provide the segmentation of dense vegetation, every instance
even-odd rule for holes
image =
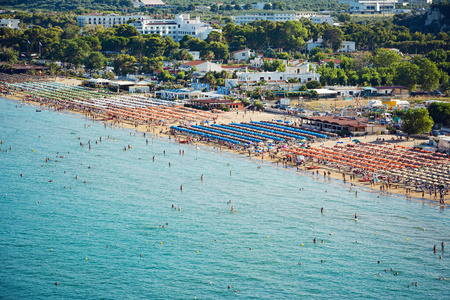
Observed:
[[[371,86],[394,85],[402,85],[414,90],[419,86],[423,91],[433,90],[439,87],[444,91],[449,91],[450,51],[445,51],[441,49],[434,50],[424,57],[417,56],[412,59],[405,59],[394,51],[383,49],[378,49],[374,55],[367,53],[362,53],[358,56],[354,57],[347,57],[341,56],[339,67],[336,67],[333,61],[322,65],[317,69],[321,76],[320,80],[323,85],[350,85]],[[320,55],[323,52],[318,51],[316,55]]]
[[[158,35],[140,35],[135,28],[127,24],[112,28],[92,27],[80,29],[77,24],[75,15],[67,13],[52,14],[34,13],[16,13],[4,16],[22,19],[22,30],[17,31],[7,28],[0,28],[1,51],[0,60],[12,62],[17,60],[19,52],[32,53],[40,53],[41,57],[68,63],[76,67],[83,65],[92,70],[102,69],[108,59],[113,62],[117,72],[123,74],[137,71],[146,72],[162,69],[162,60],[183,60],[192,59],[185,49],[199,51],[202,58],[206,60],[221,60],[225,62],[229,57],[230,52],[248,47],[271,57],[281,59],[301,58],[320,63],[341,47],[343,40],[355,41],[357,48],[368,52],[360,52],[355,55],[342,54],[333,56],[341,60],[338,66],[331,62],[318,67],[323,85],[345,84],[372,85],[404,85],[414,89],[418,87],[424,90],[431,90],[439,87],[444,91],[449,90],[450,54],[450,37],[445,31],[434,35],[410,31],[407,27],[396,25],[387,20],[368,24],[353,23],[347,15],[338,15],[341,27],[334,27],[327,24],[314,24],[309,20],[280,22],[258,21],[248,24],[235,26],[232,22],[222,27],[222,32],[212,32],[205,41],[186,35],[178,44],[169,37],[164,38]],[[303,47],[307,41],[323,37],[327,50],[314,49],[310,54],[304,52]],[[265,65],[264,70],[283,70],[281,65]],[[398,48],[404,55],[388,50],[382,48]],[[168,72],[161,72],[162,76],[170,78]],[[407,53],[421,55],[410,58]]]
[[[95,10],[112,10],[114,11],[119,10],[119,11],[123,8],[133,8],[132,1],[128,0],[57,0],[59,1],[51,0],[1,0],[0,3],[3,6],[9,6],[15,9],[30,10],[55,11],[70,11],[90,9]]]
[[[436,34],[442,31],[450,31],[450,1],[446,0],[447,1],[440,1],[431,5],[430,11],[424,14],[420,15],[400,14],[394,16],[393,22],[398,25],[407,27],[413,32],[417,31],[427,33],[431,33]],[[431,19],[431,15],[438,13],[442,14],[444,18],[436,19]]]
[[[56,11],[93,10],[106,10],[119,11],[122,9],[133,9],[132,1],[128,0],[62,0],[58,1],[46,0],[1,0],[0,3],[3,6],[7,6],[16,9],[35,9],[45,11]],[[273,5],[266,7],[266,9],[289,10],[315,11],[324,10],[327,6],[329,10],[337,10],[341,7],[336,0],[329,1],[325,0],[302,1],[287,0],[283,1],[272,1]],[[166,0],[165,4],[187,8],[191,5],[207,5],[214,6],[217,1],[205,0],[201,0],[194,2],[186,0]],[[242,10],[234,6],[237,4],[243,5],[252,3],[252,1],[244,1],[231,0],[225,1],[222,10]],[[247,9],[252,8],[249,5]]]

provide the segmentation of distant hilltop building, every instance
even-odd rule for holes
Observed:
[[[338,4],[346,4],[350,6],[349,12],[368,12],[370,13],[386,11],[391,11],[395,9],[395,4],[399,2],[396,0],[338,0]]]
[[[0,27],[4,27],[11,28],[16,30],[20,29],[19,24],[20,24],[20,20],[18,19],[0,19]]]
[[[314,23],[328,23],[333,26],[334,22],[334,18],[328,15],[318,15],[313,12],[294,12],[272,12],[250,13],[246,13],[235,17],[235,25],[241,25],[245,24],[250,23],[257,20],[268,20],[274,22],[299,21],[303,18],[309,19]]]

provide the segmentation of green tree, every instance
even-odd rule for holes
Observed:
[[[210,51],[214,53],[214,57],[218,59],[225,59],[227,58],[229,54],[228,49],[228,45],[224,43],[217,42],[213,42],[209,44],[208,49]]]
[[[136,64],[137,61],[135,57],[127,54],[121,54],[114,60],[113,65],[115,72],[120,74],[123,75],[135,73],[137,69]]]
[[[419,81],[420,69],[416,64],[412,64],[411,62],[407,61],[403,61],[395,68],[394,82],[399,85],[405,86],[412,90],[415,90],[416,86],[417,85]]]
[[[103,68],[105,65],[106,59],[104,55],[97,51],[94,51],[93,53],[92,51],[86,59],[84,64],[87,69],[99,70]]]
[[[335,27],[331,27],[324,30],[322,37],[324,45],[328,48],[331,48],[335,52],[341,48],[342,46],[343,41],[343,37],[342,33],[339,29]]]
[[[62,36],[63,39],[76,39],[79,35],[80,31],[80,27],[78,25],[74,24],[66,24],[63,29],[64,32]]]
[[[185,49],[183,49],[176,52],[172,55],[173,59],[177,60],[181,60],[183,61],[187,60],[191,61],[193,60],[193,56]]]
[[[176,79],[184,79],[185,77],[185,72],[184,71],[180,71],[180,73],[179,71],[176,77]]]
[[[270,48],[268,48],[264,53],[264,57],[273,58],[277,57],[276,56],[276,53],[274,49]]]
[[[79,66],[83,63],[84,63],[87,57],[89,56],[90,52],[90,48],[88,44],[83,40],[66,40],[64,43],[63,53],[63,57],[62,59],[67,62],[74,64],[75,66]]]
[[[204,54],[206,55],[202,56],[203,58],[204,59],[208,61],[212,61],[214,58],[215,57],[214,52],[213,52],[209,50]]]
[[[260,110],[264,110],[264,106],[263,103],[262,103],[258,100],[254,100],[253,104],[254,104],[255,107]]]
[[[5,62],[14,63],[18,61],[19,54],[20,53],[12,48],[2,47],[0,50],[0,61]]]
[[[144,55],[150,58],[153,58],[163,56],[166,50],[166,46],[164,40],[161,36],[157,34],[153,34],[148,36],[145,42],[144,51]]]
[[[379,68],[382,67],[394,67],[399,63],[402,61],[402,57],[396,52],[388,49],[383,49],[383,48],[377,50],[375,56],[372,57],[372,61],[375,67]]]
[[[163,65],[164,67],[163,60],[164,60],[163,57],[157,57],[153,58],[143,57],[140,61],[141,70],[146,73],[152,73],[157,70],[163,70]]]
[[[115,28],[116,34],[118,36],[124,37],[126,38],[130,38],[134,36],[138,36],[139,34],[139,33],[135,27],[128,24],[121,24]]]
[[[276,60],[272,63],[274,69],[279,72],[284,72],[286,71],[286,67],[284,63],[282,62],[284,61]]]
[[[431,118],[433,119],[434,123],[440,123],[444,125],[445,126],[449,126],[450,124],[450,103],[443,103],[435,102],[430,104],[427,108],[428,111]]]
[[[318,89],[322,88],[322,86],[320,82],[316,80],[313,80],[306,83],[307,90],[308,89]]]
[[[447,55],[448,55],[446,51],[442,49],[435,49],[426,55],[427,58],[433,62],[437,63],[441,63],[447,61]]]
[[[352,21],[351,20],[351,15],[350,15],[346,13],[342,13],[340,14],[339,14],[337,18],[339,22],[343,23],[348,22]]]
[[[423,108],[417,109],[409,109],[403,114],[402,121],[403,121],[402,126],[402,130],[409,135],[414,134],[429,133],[434,123],[432,118],[430,117],[427,109]]]
[[[426,58],[421,58],[423,59],[415,60],[415,62],[418,66],[420,70],[419,77],[419,82],[421,85],[421,89],[426,91],[428,90],[432,90],[438,87],[439,83],[440,74],[435,63]]]
[[[314,48],[309,52],[310,56],[313,56],[320,52],[322,53],[324,52],[323,49],[319,47],[316,47]]]

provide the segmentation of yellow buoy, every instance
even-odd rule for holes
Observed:
[[[269,239],[269,236],[267,236],[267,239]]]
[[[375,232],[378,234],[378,231]]]
[[[35,151],[35,149],[32,149],[32,151]]]
[[[85,260],[88,261],[88,258],[86,256]]]
[[[53,251],[52,247],[50,251],[52,252]]]
[[[410,238],[405,239],[408,241],[409,239]]]
[[[301,244],[302,248],[304,245],[305,244]]]
[[[162,245],[163,243],[164,242],[159,243]]]
[[[199,254],[199,251],[197,251],[197,254]]]

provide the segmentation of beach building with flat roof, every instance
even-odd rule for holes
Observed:
[[[377,94],[382,95],[390,96],[405,97],[409,97],[409,88],[402,86],[376,86],[378,87],[373,87],[377,90]]]
[[[325,116],[300,116],[302,127],[307,128],[319,130],[328,132],[343,131],[347,131],[354,136],[359,135],[372,134],[377,133],[386,129],[386,126],[368,124],[368,118],[351,118],[347,117]]]
[[[163,1],[159,0],[140,0],[140,5],[146,7],[162,7],[166,5]]]
[[[168,89],[157,91],[155,93],[156,97],[159,97],[164,100],[189,99],[199,98],[202,93],[200,90],[195,90],[184,88],[180,89]]]

